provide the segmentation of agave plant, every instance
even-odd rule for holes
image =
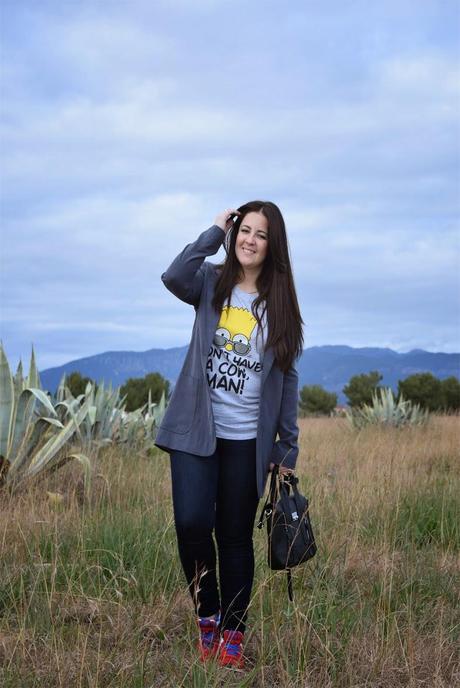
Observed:
[[[413,404],[408,400],[404,400],[403,395],[396,401],[391,388],[381,388],[372,395],[372,405],[366,404],[359,408],[352,411],[346,411],[346,416],[350,424],[356,428],[361,428],[370,424],[383,424],[398,427],[409,425],[421,425],[427,421],[429,414],[427,410],[422,410],[418,404]]]
[[[130,449],[136,448],[140,446],[149,448],[153,446],[157,428],[163,416],[166,404],[164,390],[158,404],[152,402],[151,392],[149,389],[148,400],[144,406],[129,413],[123,412],[119,419],[118,432],[117,437],[118,441]]]
[[[151,418],[155,426],[158,426],[162,419],[165,411],[166,406],[166,402],[165,391],[163,390],[159,403],[152,403],[151,395],[151,391],[149,388],[149,390],[147,406],[145,419],[150,420]]]
[[[95,387],[89,382],[86,386],[84,395],[80,395],[75,399],[70,390],[65,384],[65,376],[64,374],[56,393],[56,402],[55,409],[61,413],[66,414],[70,408],[74,409],[79,406],[83,397],[90,400],[88,413],[79,428],[79,433],[82,444],[88,448],[93,445],[99,447],[112,442],[116,434],[121,417],[124,410],[124,403],[127,396],[120,398],[120,387],[113,390],[111,384],[106,388],[102,381],[95,392]]]
[[[34,349],[32,345],[31,357],[28,376],[24,379],[22,361],[20,358],[16,373],[13,380],[15,395],[18,397],[21,391],[22,391],[26,388],[35,388],[42,389],[38,370],[36,365]]]
[[[119,443],[130,449],[152,444],[156,434],[156,429],[165,411],[165,394],[163,393],[159,403],[153,403],[150,389],[148,399],[144,406],[129,413],[125,411],[126,395],[120,398],[120,387],[113,390],[111,384],[106,388],[103,381],[98,387],[96,393],[90,382],[85,389],[85,394],[75,398],[65,383],[65,373],[58,387],[56,394],[55,410],[60,414],[61,420],[68,412],[70,408],[74,410],[79,407],[82,397],[91,399],[88,413],[78,431],[82,444],[86,447],[94,446],[99,447],[113,443]]]
[[[79,461],[83,466],[88,479],[91,467],[88,457],[80,453],[65,453],[64,449],[86,416],[90,405],[90,400],[85,400],[82,405],[68,410],[69,420],[64,424],[60,419],[48,395],[38,387],[31,384],[40,384],[33,351],[28,377],[23,379],[21,362],[14,378],[11,374],[7,358],[0,343],[0,486],[5,485],[12,489],[25,480],[55,469],[72,459]]]

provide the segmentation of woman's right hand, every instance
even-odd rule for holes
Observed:
[[[226,210],[218,214],[215,219],[214,224],[218,226],[222,229],[227,233],[233,226],[234,223],[232,217],[234,215],[238,215],[242,214],[236,209],[232,208],[227,208]]]

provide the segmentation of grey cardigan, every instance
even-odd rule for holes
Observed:
[[[215,264],[204,260],[206,256],[215,255],[225,238],[225,232],[216,224],[199,235],[195,241],[187,245],[160,277],[169,291],[184,302],[194,306],[196,313],[191,340],[183,365],[156,436],[155,445],[166,451],[179,450],[202,456],[212,455],[216,449],[216,438],[210,392],[206,374],[206,360],[221,315],[214,310],[211,303],[218,274]],[[298,372],[294,363],[285,375],[274,361],[274,353],[271,346],[264,352],[256,446],[256,463],[258,496],[262,498],[271,462],[294,469],[298,454],[298,430],[297,419],[298,391]]]

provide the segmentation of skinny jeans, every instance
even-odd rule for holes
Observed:
[[[177,450],[170,450],[170,460],[174,517],[179,555],[197,615],[202,618],[221,612],[221,629],[244,632],[254,575],[253,529],[258,503],[256,476],[256,438],[241,440],[217,438],[216,451],[212,455],[204,457]],[[217,546],[219,576],[216,571],[216,548],[213,537],[213,530]],[[220,595],[217,581],[219,577]]]

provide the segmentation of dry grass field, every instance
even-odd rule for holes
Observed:
[[[69,466],[13,499],[0,493],[0,685],[4,688],[59,687],[166,687],[245,686],[295,688],[426,686],[432,688],[460,685],[460,560],[460,417],[433,416],[426,427],[351,431],[344,419],[300,419],[301,447],[298,468],[301,490],[309,496],[319,552],[315,559],[293,571],[295,603],[287,602],[285,573],[269,571],[265,561],[266,530],[255,529],[256,577],[248,624],[247,641],[248,669],[243,672],[200,665],[195,652],[196,634],[191,605],[177,556],[171,501],[167,454],[123,456],[119,449],[108,449],[98,460],[89,498],[84,499],[77,466]],[[61,504],[47,496],[47,491],[64,495]]]

